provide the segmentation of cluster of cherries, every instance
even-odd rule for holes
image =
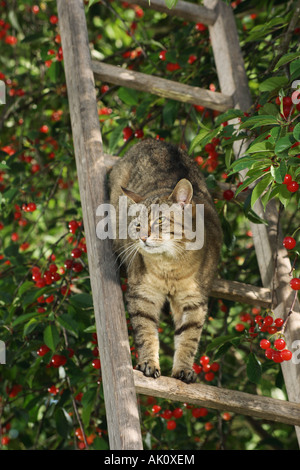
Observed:
[[[266,315],[264,318],[260,315],[256,315],[254,320],[258,327],[261,332],[265,332],[271,335],[270,339],[265,338],[261,339],[260,344],[260,348],[265,351],[265,357],[278,363],[291,360],[292,356],[292,352],[286,348],[286,343],[280,331],[285,321],[281,318],[276,318],[275,321],[271,315]],[[272,342],[272,337],[274,334],[274,339]],[[276,338],[277,334],[280,336]]]
[[[220,366],[217,362],[212,362],[211,364],[210,358],[206,355],[204,355],[200,357],[199,361],[199,365],[195,363],[193,365],[193,369],[197,375],[202,373],[204,374],[203,376],[205,381],[209,382],[213,381],[215,377],[215,373],[219,370]]]

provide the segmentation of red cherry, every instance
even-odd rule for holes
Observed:
[[[205,422],[205,430],[208,431],[212,430],[213,428],[213,424],[211,422],[207,422],[206,424]]]
[[[144,135],[144,133],[142,129],[138,129],[140,130],[136,130],[134,133],[134,136],[137,138],[142,138]]]
[[[167,51],[165,50],[164,50],[160,52],[159,55],[159,59],[161,59],[163,61],[167,60],[166,59],[165,54],[166,56]]]
[[[285,349],[281,351],[281,357],[282,357],[284,361],[288,361],[291,360],[292,356],[292,352],[289,350]]]
[[[46,345],[45,344],[43,345],[38,349],[37,354],[37,355],[41,357],[48,353],[50,350],[50,348]]]
[[[39,6],[38,5],[34,5],[32,8],[32,12],[35,14],[37,14],[39,11]]]
[[[43,133],[48,133],[49,131],[49,127],[46,125],[44,125],[40,127],[40,132]]]
[[[71,253],[71,256],[74,258],[79,258],[82,254],[82,250],[79,248],[74,248]]]
[[[202,366],[205,365],[207,365],[209,363],[210,359],[208,356],[202,355],[204,356],[201,356],[199,361]]]
[[[285,321],[281,318],[279,318],[275,319],[275,322],[274,322],[277,328],[281,328],[284,322]]]
[[[265,357],[267,357],[267,358],[272,360],[273,356],[273,351],[275,351],[271,348],[267,348],[269,349],[266,349],[265,353]]]
[[[9,436],[2,436],[1,440],[1,444],[5,446],[9,444],[10,440]]]
[[[292,193],[296,192],[299,188],[299,184],[295,181],[292,181],[288,183],[286,187],[287,187],[288,191]]]
[[[73,268],[72,268],[74,272],[79,273],[84,269],[83,265],[79,262],[75,262],[73,265]]]
[[[157,412],[158,414],[161,409],[161,406],[157,405],[153,405],[152,410],[152,412],[156,414]]]
[[[217,362],[213,362],[211,365],[211,371],[216,372],[220,369],[220,366]]]
[[[175,71],[181,69],[180,65],[177,63],[169,63],[166,65],[166,69],[169,71]]]
[[[167,410],[164,411],[161,415],[161,417],[167,420],[171,419],[173,414],[172,411],[167,409]]]
[[[175,409],[174,408],[172,415],[173,413],[173,416],[177,419],[182,417],[183,413],[182,407],[181,409],[180,407]]]
[[[65,356],[57,354],[54,354],[52,357],[51,361],[51,365],[56,368],[57,368],[66,364],[67,360]]]
[[[167,423],[167,429],[170,430],[174,430],[176,427],[177,426],[176,421],[172,420],[169,420]]]
[[[53,395],[55,395],[59,393],[59,389],[54,385],[52,385],[52,386],[48,388],[48,392]]]
[[[290,282],[290,287],[294,290],[300,290],[300,278],[293,278]]]
[[[68,223],[68,225],[69,231],[74,234],[78,228],[79,226],[78,222],[74,220],[73,220]]]
[[[132,129],[128,126],[123,129],[123,140],[126,141],[133,135],[133,133]]]
[[[55,15],[51,15],[49,21],[50,19],[50,23],[54,25],[58,23],[58,17]]]
[[[98,369],[102,368],[101,367],[101,364],[100,359],[94,359],[92,362],[92,364],[93,368]]]
[[[268,315],[264,318],[263,323],[266,326],[271,326],[273,323],[273,317],[269,315]]]
[[[223,193],[223,197],[224,199],[229,201],[230,200],[234,197],[234,192],[232,190],[228,189],[229,190],[225,190]]]
[[[192,55],[189,56],[188,62],[189,64],[193,64],[197,59],[197,56],[192,54]]]
[[[293,237],[287,236],[283,239],[283,246],[287,249],[293,249],[296,245],[296,241]]]
[[[292,180],[292,176],[290,174],[286,174],[284,178],[283,184],[287,184],[291,182]]]
[[[207,28],[204,24],[200,23],[196,23],[195,28],[198,31],[202,32],[206,30]]]
[[[260,342],[260,347],[265,350],[269,349],[271,344],[269,340],[265,339],[262,339]]]
[[[211,381],[213,380],[215,376],[213,372],[207,372],[204,376],[205,380],[210,382]]]
[[[245,327],[246,326],[241,323],[239,323],[235,325],[235,327],[236,331],[240,332],[244,331]]]
[[[283,362],[283,359],[280,351],[273,350],[272,359],[275,363],[279,363]]]
[[[27,211],[32,212],[34,212],[36,209],[36,204],[34,202],[30,202],[27,207]]]
[[[281,338],[279,338],[275,340],[274,345],[278,350],[283,350],[285,348],[286,344],[286,342]]]

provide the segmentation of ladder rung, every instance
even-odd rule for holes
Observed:
[[[175,16],[180,17],[188,21],[199,23],[201,22],[207,25],[213,25],[216,19],[217,15],[214,10],[210,10],[203,6],[179,0],[173,8],[169,9],[166,5],[165,0],[128,0],[128,3],[134,4],[150,9],[165,13],[171,16]]]
[[[214,281],[213,289],[210,294],[213,297],[217,297],[222,299],[233,300],[239,302],[248,304],[267,308],[270,307],[272,302],[270,289],[256,286],[235,281],[228,280],[222,279],[218,279]]]
[[[261,396],[233,390],[225,389],[216,386],[194,383],[196,384],[186,384],[176,379],[162,376],[157,379],[146,377],[139,371],[134,370],[134,382],[137,393],[172,400],[176,402],[182,402],[219,410],[232,412],[272,421],[294,425],[300,425],[300,404],[292,402]]]
[[[142,73],[121,68],[122,67],[107,64],[99,61],[92,60],[92,68],[95,76],[103,81],[117,85],[122,86],[157,95],[162,97],[171,99],[196,105],[201,105],[207,108],[217,110],[223,112],[233,107],[233,101],[232,97],[223,94],[219,92],[214,92],[201,88],[179,83],[174,81]]]

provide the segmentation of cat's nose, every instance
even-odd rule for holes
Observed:
[[[146,236],[141,236],[140,238],[143,242],[147,242],[146,241],[148,237]]]

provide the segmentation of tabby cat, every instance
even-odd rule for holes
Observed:
[[[134,336],[138,360],[137,368],[147,376],[160,377],[158,325],[161,312],[168,300],[175,326],[174,354],[172,376],[187,383],[195,382],[196,376],[193,367],[194,359],[207,313],[208,296],[216,275],[222,240],[222,234],[219,220],[212,199],[197,165],[184,151],[164,141],[145,139],[130,148],[124,157],[119,160],[112,169],[109,177],[110,193],[110,201],[116,211],[116,231],[117,237],[114,241],[114,250],[126,267],[128,282],[126,301]],[[166,208],[174,207],[182,211],[188,205],[193,208],[192,215],[195,228],[196,204],[202,204],[204,208],[204,246],[198,249],[186,249],[189,239],[185,238],[185,231],[181,232],[181,237],[175,236],[175,222],[174,213],[167,210],[158,213],[157,219],[150,217],[150,208],[156,205]],[[119,238],[119,198],[125,195],[129,208],[133,205],[142,206],[149,216],[146,220],[138,215],[128,223],[128,235],[126,239]],[[130,226],[135,229],[136,237],[130,237]],[[168,226],[169,236],[164,236],[164,225]]]

